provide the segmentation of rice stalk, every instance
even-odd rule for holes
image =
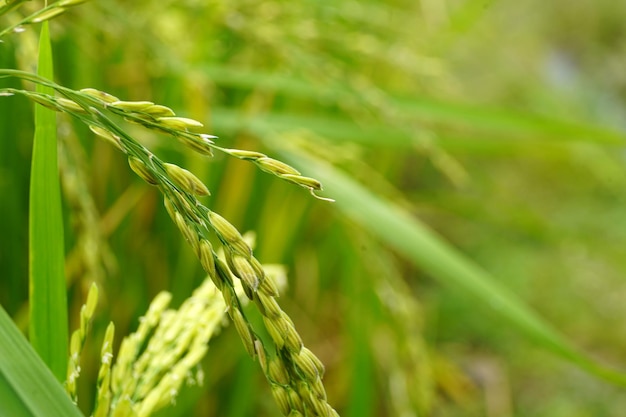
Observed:
[[[68,361],[67,378],[64,385],[67,392],[74,404],[78,401],[76,381],[80,375],[80,356],[84,346],[95,310],[98,300],[98,290],[96,285],[93,283],[88,292],[87,300],[80,310],[80,323],[79,328],[72,333],[70,340],[70,356]]]
[[[223,148],[215,145],[213,136],[189,130],[202,126],[200,122],[188,118],[176,117],[171,109],[146,101],[127,102],[95,89],[72,90],[31,74],[15,70],[0,70],[0,75],[17,77],[53,88],[64,97],[57,98],[51,95],[16,89],[0,90],[4,94],[20,94],[46,107],[70,114],[91,127],[94,132],[128,155],[129,164],[135,173],[149,184],[157,186],[165,197],[165,206],[172,219],[196,254],[203,267],[223,296],[230,317],[248,353],[258,360],[275,393],[282,387],[290,396],[290,401],[275,396],[285,415],[301,414],[305,416],[333,416],[338,414],[327,402],[326,393],[321,380],[324,370],[318,358],[305,347],[291,319],[280,307],[276,300],[279,294],[275,282],[266,273],[237,229],[225,219],[202,204],[196,197],[208,195],[208,189],[194,174],[180,167],[162,161],[112,121],[111,116],[118,116],[126,120],[177,138],[184,144],[205,155],[210,155],[215,150],[252,162],[264,171],[314,192],[323,189],[319,181],[303,176],[291,166],[260,153]],[[276,357],[284,366],[286,378],[276,379],[269,371],[266,346],[256,333],[244,313],[241,300],[234,287],[231,273],[241,281],[245,295],[252,300],[260,313],[276,350]],[[217,257],[208,239],[209,233],[214,233],[223,245],[226,263]],[[132,385],[124,387],[122,400],[138,388]],[[113,376],[113,388],[122,378]],[[145,406],[149,409],[159,404]]]
[[[54,18],[64,13],[68,8],[76,6],[89,0],[59,0],[43,7],[20,21],[11,25],[0,32],[0,38],[9,33],[22,31],[24,25],[35,24],[44,22]],[[0,7],[0,16],[11,11],[25,1],[23,0],[18,0],[16,1],[10,2]]]

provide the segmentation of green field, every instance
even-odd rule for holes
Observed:
[[[434,0],[236,1],[0,0],[0,407],[0,416],[175,416],[513,417],[618,417],[626,407],[626,302],[626,22],[626,3],[605,0],[555,1]]]

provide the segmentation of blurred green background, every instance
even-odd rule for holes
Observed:
[[[337,169],[352,184],[366,188],[394,217],[398,211],[431,227],[468,259],[475,261],[581,349],[602,362],[624,368],[626,293],[626,150],[626,22],[626,3],[603,0],[552,1],[436,0],[408,1],[134,1],[92,0],[51,22],[57,82],[71,88],[95,87],[127,100],[150,100],[203,122],[221,146],[261,151],[294,164],[306,174],[323,180],[330,192]],[[314,199],[305,191],[257,171],[252,165],[218,155],[211,160],[197,156],[170,139],[129,125],[127,129],[163,159],[177,163],[196,173],[213,191],[205,203],[243,231],[256,231],[258,260],[287,265],[290,285],[280,300],[311,350],[327,365],[325,381],[330,403],[345,417],[386,416],[591,417],[620,415],[626,407],[622,390],[587,374],[536,345],[489,306],[446,279],[435,277],[380,236],[385,225],[361,221],[349,212],[367,209],[339,194],[335,205]],[[180,304],[203,279],[202,269],[163,209],[161,196],[130,172],[125,157],[77,122],[62,115],[60,126],[71,328],[78,326],[78,311],[91,281],[101,286],[101,303],[83,361],[80,406],[91,410],[100,343],[107,321],[115,321],[118,341],[133,329],[154,295],[168,289]],[[0,302],[22,328],[26,328],[28,189],[33,128],[31,104],[21,97],[0,98]],[[187,389],[163,416],[278,416],[262,373],[247,356],[235,332],[227,327],[213,342],[204,363],[205,385]],[[0,43],[0,67],[34,70],[38,30],[29,28]],[[14,14],[1,21],[3,27],[18,16]]]

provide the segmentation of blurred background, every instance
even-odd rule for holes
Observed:
[[[221,146],[260,151],[294,164],[306,174],[323,180],[336,204],[315,200],[306,191],[258,171],[252,164],[218,155],[209,160],[184,149],[175,141],[129,124],[128,131],[163,159],[184,166],[204,180],[213,193],[204,203],[243,231],[255,231],[259,261],[286,265],[290,281],[280,300],[308,346],[327,366],[325,381],[330,403],[345,417],[388,416],[533,416],[617,416],[626,408],[624,393],[540,348],[482,301],[422,265],[420,255],[408,256],[384,238],[386,225],[362,220],[355,212],[372,208],[333,191],[334,180],[366,192],[388,218],[408,218],[435,231],[452,251],[479,265],[581,349],[602,362],[625,369],[626,225],[626,132],[626,3],[605,0],[503,1],[487,0],[355,1],[128,1],[92,0],[52,21],[56,82],[73,89],[93,87],[127,100],[148,100],[171,107],[177,114],[202,121]],[[165,212],[160,194],[131,173],[124,156],[73,119],[59,117],[71,326],[75,329],[89,283],[96,280],[102,293],[93,334],[86,347],[79,396],[82,410],[91,410],[102,333],[109,320],[115,321],[117,341],[133,330],[152,298],[161,290],[171,291],[179,305],[204,278],[198,262]],[[21,97],[0,98],[0,302],[22,328],[26,328],[28,189],[33,128],[31,104]],[[206,377],[203,387],[189,387],[163,416],[278,416],[259,365],[251,361],[234,331],[227,327],[213,340],[203,365]],[[6,37],[0,47],[1,67],[34,70],[38,28],[30,26],[25,32]],[[42,6],[33,0],[20,13]],[[3,27],[20,14],[16,12],[1,22]]]

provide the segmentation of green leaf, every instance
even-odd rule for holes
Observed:
[[[328,164],[312,158],[283,152],[287,160],[323,182],[326,190],[323,196],[337,199],[335,205],[342,213],[394,249],[442,283],[461,291],[476,302],[477,310],[490,310],[519,332],[558,356],[575,364],[585,370],[616,385],[626,386],[626,374],[604,367],[575,348],[547,323],[486,271],[451,246],[441,237],[405,210],[374,194],[345,174]]]
[[[576,141],[616,146],[622,146],[626,141],[624,133],[613,128],[577,120],[565,120],[507,108],[441,101],[428,97],[400,97],[385,94],[385,105],[393,110],[399,117],[394,127],[390,127],[388,121],[362,120],[358,123],[351,122],[350,118],[276,113],[265,114],[261,117],[241,120],[242,115],[227,109],[217,109],[225,114],[216,114],[214,118],[218,121],[225,118],[233,127],[236,121],[254,126],[271,126],[275,128],[297,128],[306,127],[320,134],[343,140],[380,144],[379,138],[384,134],[386,145],[390,142],[395,146],[412,146],[415,142],[416,126],[423,130],[434,124],[440,127],[437,136],[442,136],[441,128],[472,132],[464,142],[468,146],[474,146],[473,141],[487,139],[486,143],[492,147],[504,147],[526,145],[535,146],[541,139],[559,143]],[[253,90],[261,85],[265,90],[322,103],[338,105],[346,101],[357,107],[368,106],[367,102],[360,96],[360,92],[343,85],[315,84],[299,78],[258,71],[246,71],[236,67],[211,65],[204,68],[214,83],[243,90]],[[449,135],[444,130],[443,137]]]
[[[245,128],[258,133],[295,130],[304,128],[336,142],[352,142],[367,146],[394,148],[412,148],[426,140],[447,151],[458,153],[517,154],[524,151],[561,154],[564,148],[578,144],[595,143],[609,147],[626,144],[626,134],[591,124],[568,122],[542,118],[531,114],[517,113],[508,110],[465,107],[457,105],[414,100],[399,105],[407,114],[407,118],[414,118],[418,124],[442,123],[451,130],[442,129],[435,135],[420,136],[425,130],[416,129],[413,125],[399,126],[373,121],[357,123],[344,118],[326,115],[315,116],[292,113],[269,113],[258,116],[247,116],[236,110],[217,107],[212,111],[215,130],[222,132],[235,132]]]
[[[31,344],[59,381],[63,381],[66,375],[68,348],[68,337],[66,287],[64,272],[64,243],[57,152],[56,127],[56,112],[38,105],[35,109],[35,133],[32,158],[29,217],[29,243],[30,269],[29,273],[30,297],[30,324],[29,333]],[[53,67],[48,25],[45,21],[41,32],[38,74],[48,79],[53,79]],[[54,94],[50,88],[38,85],[36,90],[43,93]]]
[[[20,417],[45,417],[52,416],[77,417],[82,415],[72,403],[55,377],[37,355],[12,321],[4,309],[0,305],[0,411],[3,416]]]

